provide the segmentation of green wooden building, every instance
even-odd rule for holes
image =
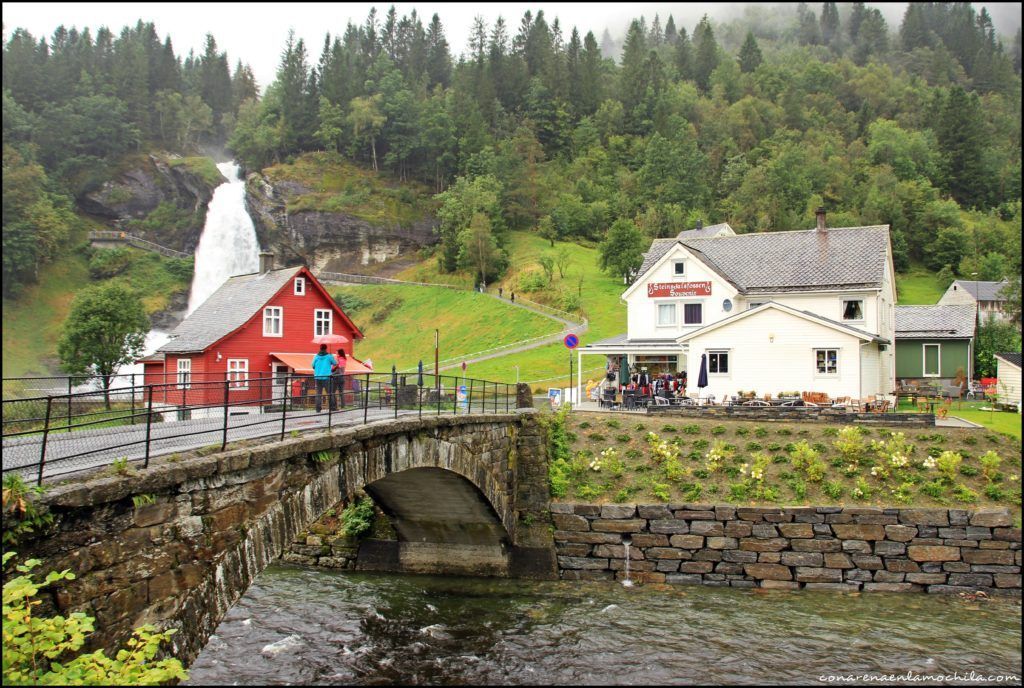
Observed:
[[[951,304],[928,306],[896,306],[895,311],[895,354],[896,377],[898,381],[935,382],[950,384],[960,372],[973,380],[973,343],[976,321],[976,306],[969,304]]]

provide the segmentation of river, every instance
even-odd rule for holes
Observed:
[[[1020,683],[1021,636],[1019,599],[972,601],[949,595],[879,593],[850,595],[816,591],[786,592],[646,585],[627,589],[612,583],[529,582],[497,579],[360,574],[277,565],[268,568],[228,613],[191,668],[190,685],[311,684],[462,684],[466,685],[751,683],[756,684],[816,683],[824,674],[954,674],[1016,674]]]

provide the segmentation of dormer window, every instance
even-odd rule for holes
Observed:
[[[859,299],[857,300],[843,300],[843,321],[864,321],[864,301]]]
[[[305,279],[302,277],[296,277],[294,280],[294,295],[300,296],[305,294]]]
[[[677,260],[673,262],[674,268],[674,276],[681,277],[685,275],[685,260]]]

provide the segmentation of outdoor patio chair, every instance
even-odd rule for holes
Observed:
[[[877,400],[871,405],[869,410],[873,413],[882,414],[888,411],[890,405],[890,401],[886,399],[881,400]]]
[[[746,406],[766,407],[770,406],[770,403],[766,401],[758,399],[753,399],[745,402],[741,405]]]
[[[968,388],[965,395],[967,398],[976,399],[983,398],[985,391],[982,385],[978,382],[973,380],[968,383]]]
[[[653,398],[656,406],[671,406],[670,402],[668,399],[661,396],[657,396]]]

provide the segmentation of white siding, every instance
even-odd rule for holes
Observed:
[[[865,398],[869,396],[876,396],[884,392],[880,387],[880,379],[882,372],[880,362],[880,355],[876,343],[862,345],[860,353],[861,369],[861,386],[860,395]]]
[[[772,301],[789,306],[795,309],[809,312],[866,332],[878,333],[879,318],[878,307],[878,290],[819,293],[783,293],[768,295],[748,295],[746,303]],[[858,321],[843,321],[843,302],[847,300],[863,300],[864,320]]]
[[[630,339],[673,339],[700,327],[682,325],[682,303],[700,303],[703,307],[703,324],[707,325],[734,314],[741,308],[738,302],[736,289],[711,270],[682,246],[677,245],[670,251],[666,260],[643,276],[641,280],[633,285],[625,298],[628,310],[627,332]],[[711,296],[679,298],[650,298],[647,294],[647,285],[651,283],[682,282],[698,282],[711,281]],[[661,303],[676,303],[678,311],[676,326],[657,327],[657,305]],[[674,274],[674,260],[686,260],[686,274],[680,277]],[[731,312],[724,311],[723,303],[726,298],[732,302]]]
[[[1021,369],[998,358],[997,359],[997,392],[1000,403],[1020,405],[1022,400]]]
[[[756,391],[760,398],[767,393],[774,395],[782,391],[824,392],[833,397],[844,396],[859,397],[861,378],[860,338],[785,312],[770,308],[689,340],[688,371],[691,389],[696,393],[696,383],[702,354],[710,350],[729,350],[730,370],[727,376],[709,375],[709,387],[701,391],[702,397],[712,393],[719,401],[740,391]],[[835,348],[839,350],[839,373],[833,376],[820,376],[815,372],[815,348]]]

